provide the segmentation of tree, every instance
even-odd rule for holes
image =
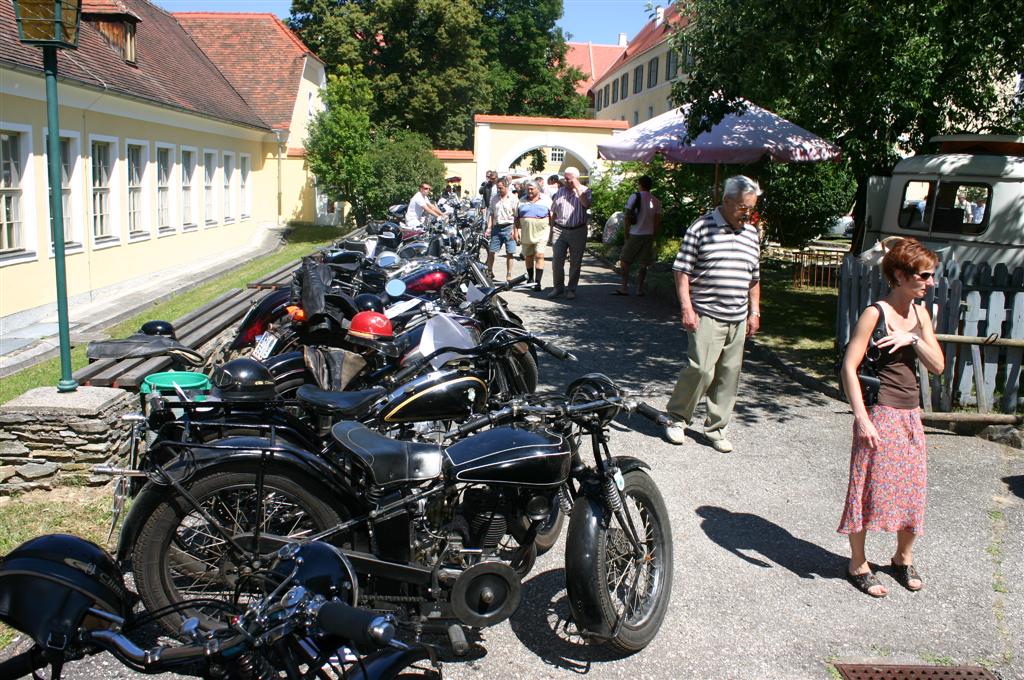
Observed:
[[[390,205],[407,202],[416,192],[423,181],[437,188],[444,185],[445,164],[432,153],[430,140],[423,135],[409,130],[398,129],[389,131],[379,131],[372,140],[368,154],[370,158],[370,181],[363,189],[366,207],[370,214],[383,214]]]
[[[828,233],[838,215],[846,215],[854,200],[854,188],[851,176],[842,163],[791,164],[765,163],[759,177],[765,192],[759,202],[758,210],[765,224],[766,238],[786,246],[802,247],[810,241]]]
[[[863,192],[868,175],[889,169],[902,152],[924,151],[931,136],[952,132],[1001,132],[1022,124],[1014,118],[1012,83],[1024,60],[1024,9],[1019,1],[979,4],[962,0],[889,0],[832,0],[816,3],[788,0],[766,3],[755,0],[686,0],[680,11],[696,19],[673,39],[680,50],[687,49],[696,60],[691,79],[675,85],[674,96],[679,103],[692,102],[688,123],[691,137],[713,126],[728,112],[742,109],[738,99],[747,98],[839,144]]]
[[[329,71],[340,65],[362,68],[372,84],[371,122],[395,128],[404,127],[427,135],[438,148],[468,147],[475,112],[581,117],[586,114],[587,100],[574,89],[583,74],[565,65],[565,38],[555,24],[562,11],[561,0],[385,0],[293,0],[290,26],[327,65]]]
[[[363,190],[371,171],[370,155],[372,126],[368,112],[372,97],[369,80],[359,72],[344,66],[339,69],[339,74],[330,76],[322,97],[325,107],[310,123],[305,144],[309,168],[316,177],[321,191],[349,202],[360,221],[368,213]]]

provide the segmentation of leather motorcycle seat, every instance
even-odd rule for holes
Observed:
[[[296,396],[297,400],[308,410],[320,415],[350,418],[358,416],[371,405],[386,394],[386,390],[381,387],[375,387],[367,390],[355,391],[334,391],[324,390],[312,385],[304,384],[297,389]]]
[[[375,482],[380,485],[402,482],[431,480],[441,474],[443,457],[440,447],[433,444],[412,442],[390,439],[356,422],[344,421],[333,426],[331,432],[333,439],[340,445],[362,460],[370,470]]]

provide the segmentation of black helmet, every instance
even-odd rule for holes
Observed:
[[[0,620],[29,635],[44,649],[62,649],[69,641],[70,635],[81,626],[89,608],[96,608],[125,619],[130,616],[135,597],[125,586],[121,573],[110,556],[97,545],[75,536],[63,534],[50,534],[31,539],[16,548],[0,561]],[[98,625],[108,625],[95,619]]]
[[[274,378],[266,366],[252,358],[239,358],[227,362],[214,370],[211,376],[212,387],[210,395],[223,401],[265,402],[278,400],[279,396],[276,391]]]
[[[139,332],[145,335],[156,336],[167,336],[172,338],[176,338],[175,331],[172,323],[164,320],[150,320],[142,325]]]
[[[348,559],[338,548],[325,542],[314,541],[303,545],[293,544],[284,547],[278,553],[279,560],[272,570],[274,580],[278,582],[295,572],[296,585],[300,585],[309,591],[329,599],[340,599],[354,605],[358,600],[358,582],[356,573]]]
[[[358,295],[354,299],[354,305],[357,312],[370,311],[379,313],[383,313],[384,307],[381,298],[377,295],[370,293],[363,293]]]

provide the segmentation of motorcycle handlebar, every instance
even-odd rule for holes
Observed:
[[[636,411],[653,422],[660,425],[666,426],[670,424],[670,420],[667,415],[660,411],[643,402],[639,402],[636,407]]]
[[[505,290],[510,289],[523,283],[527,280],[527,275],[523,274],[505,283],[504,286]]]
[[[35,671],[46,666],[47,661],[41,649],[34,646],[32,648],[11,658],[4,662],[0,663],[0,677],[14,679],[32,675]]]
[[[576,361],[577,357],[570,352],[552,343],[542,343],[542,348],[557,359],[562,360],[567,360]]]
[[[395,627],[387,617],[369,610],[357,608],[340,601],[331,601],[322,605],[317,612],[317,624],[326,633],[340,637],[363,649],[386,646],[395,636]]]

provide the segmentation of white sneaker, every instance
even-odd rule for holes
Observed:
[[[712,439],[711,442],[712,447],[717,451],[723,453],[728,453],[732,452],[734,448],[732,443],[727,439],[721,438],[723,439]]]
[[[665,435],[669,442],[676,444],[683,444],[686,440],[686,423],[681,421],[674,421],[669,425],[665,427]]]

